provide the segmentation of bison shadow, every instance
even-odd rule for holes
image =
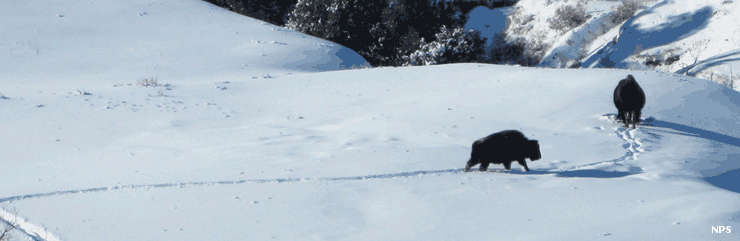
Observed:
[[[736,193],[740,193],[740,169],[734,169],[736,170],[729,171],[723,174],[716,176],[704,178],[705,181],[713,185]]]
[[[528,172],[517,170],[513,170],[493,169],[486,172],[503,173],[519,175],[553,175],[557,177],[574,178],[615,178],[624,177],[632,175],[641,173],[641,171],[611,171],[595,169],[564,170],[535,170],[533,169]]]
[[[740,147],[740,138],[735,137],[711,131],[689,126],[677,123],[667,121],[657,120],[648,117],[647,122],[644,126],[649,127],[658,127],[667,129],[671,130],[665,130],[654,128],[645,128],[651,131],[661,132],[680,135],[702,138],[709,140],[715,141],[734,146]]]
[[[740,138],[735,137],[711,131],[676,123],[672,122],[657,120],[649,120],[647,127],[659,127],[671,130],[666,130],[654,128],[646,128],[651,131],[667,133],[687,136],[696,137],[718,142],[737,147],[740,147]],[[716,176],[703,178],[704,180],[713,185],[733,192],[740,193],[740,169],[735,169]]]

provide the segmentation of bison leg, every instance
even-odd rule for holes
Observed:
[[[524,159],[520,159],[522,160],[518,160],[518,162],[521,166],[525,167],[524,168],[528,173],[529,169]]]
[[[624,111],[620,109],[618,109],[618,113],[616,119],[619,121],[624,121]]]
[[[631,111],[625,111],[623,114],[622,122],[624,123],[625,127],[625,128],[629,128],[629,124],[631,123]]]
[[[507,161],[503,162],[503,163],[506,170],[510,170],[511,168],[511,161]]]
[[[468,161],[464,169],[465,172],[469,172],[472,166],[476,165],[479,162],[472,160],[474,159],[472,159]]]
[[[633,127],[636,127],[636,124],[639,123],[640,123],[641,111],[642,110],[636,110],[635,112],[634,110],[633,119]]]
[[[490,163],[491,162],[481,162],[479,169],[481,171],[487,171],[488,167]]]

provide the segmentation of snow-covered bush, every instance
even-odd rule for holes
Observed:
[[[348,2],[333,0],[321,1],[323,0],[299,0],[292,11],[289,13],[286,27],[305,33],[331,40],[342,38],[342,26],[343,22],[341,22],[342,16],[355,11],[351,7],[361,8],[363,6],[352,5]],[[349,20],[348,25],[355,20]],[[345,38],[351,38],[348,34]]]
[[[488,4],[483,2],[478,3],[465,0],[445,1],[389,0],[366,1],[361,0],[299,0],[288,17],[286,26],[292,29],[336,42],[352,49],[361,55],[374,66],[393,65],[402,65],[408,63],[408,56],[419,49],[422,38],[427,40],[436,39],[436,35],[443,24],[452,29],[463,26],[467,17],[462,12],[477,5]]]
[[[565,32],[578,26],[585,22],[590,16],[586,12],[585,8],[581,2],[574,4],[570,4],[564,5],[560,7],[556,10],[555,15],[547,20],[550,28],[561,32]]]
[[[640,7],[640,3],[636,0],[624,0],[617,8],[614,13],[611,17],[611,22],[615,24],[621,23],[622,22],[634,16],[634,15],[639,8]]]
[[[466,31],[463,27],[449,28],[443,25],[440,30],[436,35],[434,40],[430,42],[423,42],[418,49],[409,55],[406,59],[405,65],[427,65],[451,63],[462,62],[477,62],[483,60],[486,39],[480,37],[480,33],[476,31]]]
[[[528,24],[535,19],[535,15],[531,14],[524,14],[522,8],[516,8],[513,12],[508,18],[510,23],[506,26],[510,29],[507,31],[516,34],[523,34],[532,29],[534,25]]]
[[[288,16],[286,26],[294,30],[336,42],[352,49],[357,52],[373,65],[387,65],[391,60],[393,52],[389,53],[398,38],[404,31],[398,29],[402,24],[389,18],[404,16],[405,8],[401,5],[390,6],[383,1],[340,0],[299,0],[293,10]]]

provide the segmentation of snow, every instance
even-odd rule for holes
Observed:
[[[739,79],[737,55],[740,50],[740,30],[737,23],[740,19],[740,1],[725,1],[704,0],[696,1],[639,1],[642,6],[634,16],[621,23],[611,23],[611,17],[619,5],[619,1],[597,0],[586,1],[564,0],[543,1],[531,0],[522,0],[517,3],[507,16],[509,26],[503,31],[511,40],[519,37],[542,44],[546,49],[538,66],[564,68],[580,64],[583,67],[598,67],[632,69],[652,69],[703,78],[723,84],[737,90],[739,85],[731,81]],[[586,11],[590,16],[584,24],[565,32],[560,32],[549,27],[547,20],[555,15],[555,11],[560,5],[584,3]],[[512,24],[511,18],[527,20]],[[656,61],[660,62],[659,66],[647,63]]]
[[[120,29],[132,36],[101,33],[63,32],[33,39],[19,27],[9,28],[15,42],[43,41],[48,56],[0,54],[5,74],[0,79],[0,134],[0,219],[20,224],[11,240],[380,240],[740,240],[737,233],[711,234],[712,225],[740,225],[740,196],[737,183],[740,164],[740,93],[706,80],[668,73],[606,69],[553,69],[473,64],[339,70],[365,64],[355,53],[337,45],[227,12],[198,1],[147,2],[139,1],[101,1],[18,2],[0,2],[3,20],[22,22],[19,16],[36,16],[28,24],[43,20],[33,12],[64,13],[64,20],[85,13],[94,16],[106,8],[113,17],[74,23],[81,28],[133,23],[125,19],[169,15],[156,21],[176,23],[200,16],[204,19],[170,27],[169,34],[133,34],[138,29],[156,29],[147,25]],[[473,140],[504,129],[519,129],[529,138],[539,140],[543,159],[529,163],[530,172],[493,165],[488,172],[462,172]],[[632,73],[647,93],[644,126],[628,130],[615,121],[611,95],[616,82]],[[173,53],[160,58],[138,58],[120,52],[132,40],[155,44],[141,53],[150,57],[159,51]],[[110,57],[96,56],[84,41],[100,39],[102,52],[110,52]],[[194,38],[171,34],[189,32],[191,28],[215,32]],[[231,29],[253,30],[249,36],[226,34]],[[155,76],[157,85],[143,86],[141,80]],[[156,73],[144,71],[150,63],[162,66]],[[33,57],[55,65],[34,64]],[[57,29],[38,23],[37,28]],[[145,5],[146,16],[137,15]]]
[[[738,64],[736,56],[740,48],[740,30],[737,26],[738,18],[737,14],[740,10],[740,3],[733,1],[696,1],[689,3],[680,3],[664,1],[650,7],[623,25],[617,44],[604,47],[601,54],[597,55],[601,58],[610,60],[618,65],[626,65],[643,62],[647,56],[656,56],[663,59],[673,56],[680,56],[679,60],[669,65],[662,65],[655,68],[660,70],[686,74],[716,81],[728,85],[731,79],[737,79],[737,74],[732,71]],[[635,44],[635,40],[641,41]]]
[[[491,9],[484,6],[479,6],[467,13],[468,19],[464,27],[467,30],[476,30],[480,32],[481,36],[487,38],[487,45],[492,45],[494,42],[494,38],[497,34],[502,33],[505,29],[507,21],[506,17],[508,8],[497,8]]]
[[[4,24],[0,31],[0,71],[4,74],[0,78],[6,88],[33,85],[45,86],[78,83],[82,85],[98,84],[108,86],[113,83],[132,81],[153,77],[164,81],[175,80],[179,82],[204,81],[211,82],[218,79],[239,76],[256,76],[261,78],[266,74],[322,71],[366,65],[364,59],[352,51],[339,45],[239,15],[202,1],[188,0],[167,1],[139,0],[122,2],[109,0],[99,1],[32,0],[23,2],[3,1],[0,5],[0,20]],[[2,90],[7,95],[10,90]]]

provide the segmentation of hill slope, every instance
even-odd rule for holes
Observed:
[[[510,41],[521,37],[527,44],[526,49],[540,60],[537,66],[563,68],[572,66],[635,69],[651,69],[694,76],[714,81],[740,90],[740,76],[738,56],[740,49],[740,25],[736,24],[740,19],[740,2],[731,0],[725,1],[702,0],[689,2],[664,0],[639,1],[639,7],[635,13],[623,21],[613,22],[614,16],[626,13],[618,10],[621,1],[597,0],[591,1],[559,0],[543,2],[536,0],[521,0],[514,7],[503,10],[508,14],[509,26],[502,32]],[[566,6],[576,6],[581,2],[585,10],[585,22],[571,29],[558,30],[551,27],[550,23],[551,19],[567,19],[574,15],[557,15],[557,9]],[[480,7],[469,20],[477,22],[471,25],[497,25],[500,21],[500,10],[486,10]],[[488,12],[489,18],[481,17],[481,12]]]
[[[49,86],[53,84],[62,86],[99,84],[105,86],[150,78],[156,78],[165,82],[214,81],[237,76],[252,76],[261,78],[265,75],[290,72],[325,71],[365,65],[365,60],[351,50],[332,43],[236,14],[202,1],[184,0],[163,2],[150,0],[118,1],[45,1],[34,0],[21,2],[7,1],[0,2],[0,21],[4,24],[0,31],[0,82],[7,86],[0,91],[9,92],[8,88],[23,85]]]
[[[711,234],[711,225],[740,225],[740,161],[740,94],[705,80],[665,73],[600,69],[551,69],[469,64],[400,68],[381,68],[312,73],[307,72],[338,68],[354,59],[336,53],[345,51],[335,45],[327,50],[325,42],[291,32],[271,31],[270,26],[223,11],[225,24],[234,18],[245,23],[239,28],[264,30],[249,38],[279,41],[273,34],[297,37],[288,44],[270,48],[255,42],[252,48],[266,51],[266,56],[279,56],[272,63],[259,56],[242,59],[253,71],[246,74],[220,68],[234,60],[227,55],[201,53],[209,59],[200,70],[188,69],[196,65],[172,65],[173,72],[162,72],[159,85],[144,87],[136,76],[114,68],[98,77],[85,77],[88,70],[76,67],[80,61],[64,61],[47,68],[58,80],[44,71],[13,74],[0,82],[4,98],[0,98],[0,157],[0,219],[20,224],[12,240],[194,240],[607,240],[740,240],[738,234]],[[462,172],[473,140],[503,129],[519,129],[540,142],[543,160],[528,163],[532,172],[506,171],[494,164],[489,172]],[[628,130],[614,122],[611,95],[616,82],[631,72],[646,91],[645,125]],[[302,68],[283,63],[297,53],[315,53],[304,64],[319,58],[334,66]],[[194,0],[169,3],[188,4],[190,9],[221,11]],[[129,57],[105,59],[108,66],[130,66]],[[68,54],[87,50],[86,44],[57,49]],[[188,51],[191,45],[165,45],[174,52]],[[0,55],[0,63],[14,62],[15,56]],[[178,70],[202,73],[179,78]],[[108,3],[120,10],[138,5]],[[14,82],[32,75],[37,82]],[[183,55],[189,62],[202,55]]]
[[[740,148],[738,137],[740,94],[704,80],[647,72],[633,72],[648,94],[648,125],[628,131],[609,118],[614,112],[610,96],[614,83],[627,72],[608,70],[554,70],[467,64],[413,68],[387,68],[281,76],[276,78],[190,85],[170,89],[134,86],[92,90],[92,96],[42,93],[2,101],[5,109],[17,114],[3,117],[3,157],[2,206],[68,240],[95,240],[104,237],[124,237],[130,240],[157,239],[197,240],[208,239],[363,239],[503,239],[548,240],[554,236],[570,240],[590,240],[607,235],[631,240],[648,237],[692,240],[713,238],[706,228],[712,225],[738,225],[739,202],[736,183]],[[533,172],[503,171],[497,165],[488,173],[464,173],[459,171],[468,157],[470,143],[478,138],[502,129],[519,129],[541,143],[543,160],[529,163]]]

